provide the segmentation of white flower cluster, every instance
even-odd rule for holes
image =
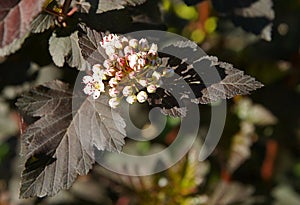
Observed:
[[[103,63],[102,65],[98,64],[94,65],[92,70],[94,74],[83,77],[83,82],[85,85],[84,92],[89,95],[92,95],[95,100],[99,97],[101,92],[105,92],[107,90],[110,97],[109,105],[113,108],[118,106],[122,98],[126,98],[126,101],[131,104],[138,102],[142,103],[146,101],[148,97],[148,93],[154,93],[161,84],[161,77],[167,77],[174,72],[172,69],[164,69],[161,73],[156,70],[161,65],[161,60],[158,56],[157,49],[158,49],[156,44],[149,45],[148,40],[143,38],[139,40],[135,39],[131,39],[113,34],[104,37],[100,45],[105,51],[108,57]],[[140,87],[145,87],[148,92],[140,91]]]

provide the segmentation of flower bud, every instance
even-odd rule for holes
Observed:
[[[137,66],[138,61],[138,57],[137,54],[132,54],[128,56],[129,65],[132,69]]]
[[[138,47],[139,43],[137,39],[133,39],[129,40],[129,46],[130,46],[135,49]]]
[[[133,90],[131,86],[126,86],[124,87],[122,92],[125,97],[126,97],[133,94]]]
[[[117,79],[115,78],[111,78],[109,81],[110,88],[111,87],[115,87],[118,83]]]
[[[115,78],[120,81],[121,81],[124,76],[124,75],[123,71],[119,71],[115,73]]]
[[[132,104],[136,102],[137,100],[137,96],[133,95],[131,95],[127,97],[126,100],[129,104]]]
[[[115,97],[116,98],[111,98],[109,101],[109,106],[112,108],[116,108],[120,103],[120,99]]]
[[[128,46],[127,45],[124,49],[124,53],[125,55],[129,55],[133,53],[134,51],[134,49],[132,47]]]
[[[106,54],[109,56],[111,56],[116,53],[116,51],[114,47],[112,46],[107,46],[105,50]]]
[[[145,51],[149,50],[149,44],[147,40],[148,39],[142,38],[139,42],[139,48],[141,51]]]
[[[139,58],[137,62],[141,67],[144,67],[146,64],[146,60],[142,58]]]
[[[148,97],[147,93],[144,91],[142,91],[138,93],[137,98],[138,102],[142,103],[146,101]]]
[[[155,93],[157,88],[157,86],[152,84],[147,87],[147,92],[150,93]]]
[[[156,44],[152,44],[148,52],[148,54],[150,54],[152,56],[156,56],[157,54],[157,52],[158,48]]]
[[[112,66],[112,64],[110,60],[106,59],[103,63],[103,66],[107,69],[111,68]]]
[[[128,43],[128,38],[124,37],[122,37],[121,41],[123,45],[129,44]]]
[[[141,86],[146,87],[148,83],[147,80],[143,79],[141,79],[138,81]]]
[[[110,97],[117,97],[117,96],[119,92],[116,88],[111,88],[110,87],[109,92]]]
[[[122,49],[123,47],[123,45],[121,41],[120,40],[116,40],[114,43],[114,47],[117,49]]]

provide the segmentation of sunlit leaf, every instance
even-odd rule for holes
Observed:
[[[143,3],[147,1],[145,0],[111,0],[109,1],[99,0],[98,9],[97,8],[97,13],[102,13],[108,11],[122,9],[126,7],[124,6],[135,6]]]
[[[41,33],[53,26],[55,25],[55,17],[54,15],[50,15],[45,13],[40,13],[31,23],[31,32],[34,33]]]
[[[53,33],[49,40],[49,51],[52,57],[53,62],[58,66],[61,67],[64,65],[65,59],[69,54],[71,49],[71,40],[69,36],[65,37],[56,37],[55,33]]]
[[[70,66],[78,69],[79,70],[89,70],[91,66],[89,62],[83,58],[80,47],[79,48],[78,35],[78,31],[76,31],[69,36],[62,37],[58,37],[54,34],[50,37],[49,42],[49,51],[55,64],[60,67],[64,65],[65,61]]]

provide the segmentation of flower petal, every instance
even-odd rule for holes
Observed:
[[[84,76],[83,79],[83,83],[88,84],[89,83],[93,83],[93,77],[88,75],[86,76]]]
[[[93,86],[89,84],[85,86],[83,90],[84,93],[88,95],[92,95],[93,94],[95,90]]]
[[[99,90],[95,90],[94,94],[93,92],[93,97],[94,99],[98,99],[100,95],[101,92]]]

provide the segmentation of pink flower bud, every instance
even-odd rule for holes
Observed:
[[[121,81],[121,80],[124,76],[124,75],[123,71],[119,71],[115,73],[115,78],[120,81]]]
[[[111,78],[109,81],[109,86],[111,87],[115,87],[118,83],[117,79],[115,78]]]
[[[110,87],[109,92],[110,97],[117,97],[117,96],[119,93],[119,91],[115,88],[111,88]]]

